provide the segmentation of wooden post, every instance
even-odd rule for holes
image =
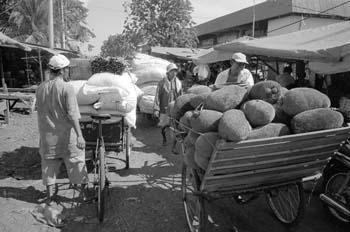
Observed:
[[[3,51],[0,47],[0,72],[2,84],[3,85],[3,89],[5,94],[8,94],[8,91],[5,79],[3,65]],[[11,123],[10,122],[9,111],[10,108],[9,105],[9,101],[7,100],[5,100],[6,106],[6,110],[4,110],[5,122],[7,124]]]
[[[54,27],[53,10],[53,0],[48,0],[49,4],[48,5],[48,20],[49,36],[49,46],[50,48],[54,48]]]
[[[38,49],[38,55],[39,69],[40,72],[41,84],[44,80],[42,67],[41,54],[41,49]]]

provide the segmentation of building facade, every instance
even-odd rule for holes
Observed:
[[[346,0],[270,0],[215,19],[196,26],[200,48],[207,48],[233,40],[243,36],[261,37],[279,35],[305,29],[313,28],[339,22],[346,20],[350,20],[350,3]],[[253,31],[253,23],[254,13],[255,11],[254,34]]]

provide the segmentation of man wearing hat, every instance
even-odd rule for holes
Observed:
[[[176,76],[178,71],[178,67],[174,63],[170,63],[167,67],[166,77],[164,78],[158,83],[155,98],[154,105],[153,110],[154,108],[154,115],[159,118],[159,124],[158,124],[161,128],[162,135],[163,139],[163,145],[167,144],[166,143],[165,129],[169,126],[169,118],[166,114],[166,109],[171,101],[173,101],[182,94],[182,85],[180,80]]]
[[[232,83],[245,84],[248,86],[250,86],[254,85],[254,80],[252,75],[249,70],[245,68],[245,65],[248,64],[246,57],[243,53],[234,53],[231,60],[231,66],[230,68],[225,70],[218,74],[217,79],[216,77],[215,85],[219,85]]]
[[[38,88],[36,92],[37,105],[38,125],[40,137],[39,152],[41,156],[42,175],[43,183],[47,189],[47,196],[46,203],[49,204],[52,202],[54,193],[54,185],[57,194],[57,188],[56,179],[62,162],[65,163],[68,174],[71,184],[81,185],[83,197],[85,194],[85,187],[88,182],[88,178],[85,163],[85,141],[83,137],[79,123],[80,114],[73,86],[66,82],[68,75],[67,68],[71,62],[64,56],[59,54],[53,56],[50,60],[48,65],[49,69],[49,79],[42,83]]]

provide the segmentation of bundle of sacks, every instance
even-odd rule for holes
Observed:
[[[177,120],[179,129],[188,133],[184,141],[185,147],[185,161],[190,167],[206,169],[215,147],[218,143],[235,142],[246,140],[281,136],[330,129],[338,128],[342,126],[344,121],[342,114],[330,108],[330,100],[328,96],[312,88],[296,88],[288,90],[280,86],[277,82],[271,81],[264,81],[256,84],[249,89],[234,85],[226,86],[213,92],[208,86],[196,86],[189,89],[187,94],[182,95],[174,102],[170,104],[168,112],[169,116]]]
[[[166,67],[171,63],[164,59],[159,58],[151,56],[146,54],[138,53],[133,59],[131,65],[132,72],[136,75],[137,79],[136,85],[140,88],[143,93],[138,100],[138,107],[140,112],[148,114],[153,114],[153,108],[156,91],[157,85],[159,81],[166,77]]]
[[[124,116],[127,124],[131,127],[136,127],[136,113],[137,97],[143,92],[135,85],[137,78],[131,73],[126,72],[121,75],[114,74],[105,72],[106,73],[97,73],[91,76],[87,81],[79,80],[69,82],[74,87],[80,111],[82,115],[87,115],[101,113]]]

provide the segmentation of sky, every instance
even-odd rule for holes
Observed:
[[[110,35],[119,34],[123,32],[123,24],[126,17],[124,10],[123,3],[127,0],[81,0],[86,2],[89,11],[87,21],[87,23],[97,37],[90,40],[90,44],[94,45],[95,47],[92,52],[85,52],[89,55],[98,55],[103,41],[107,40]],[[253,5],[253,3],[258,4],[266,0],[190,0],[194,9],[192,15],[192,19],[197,25],[225,15],[242,9]]]

